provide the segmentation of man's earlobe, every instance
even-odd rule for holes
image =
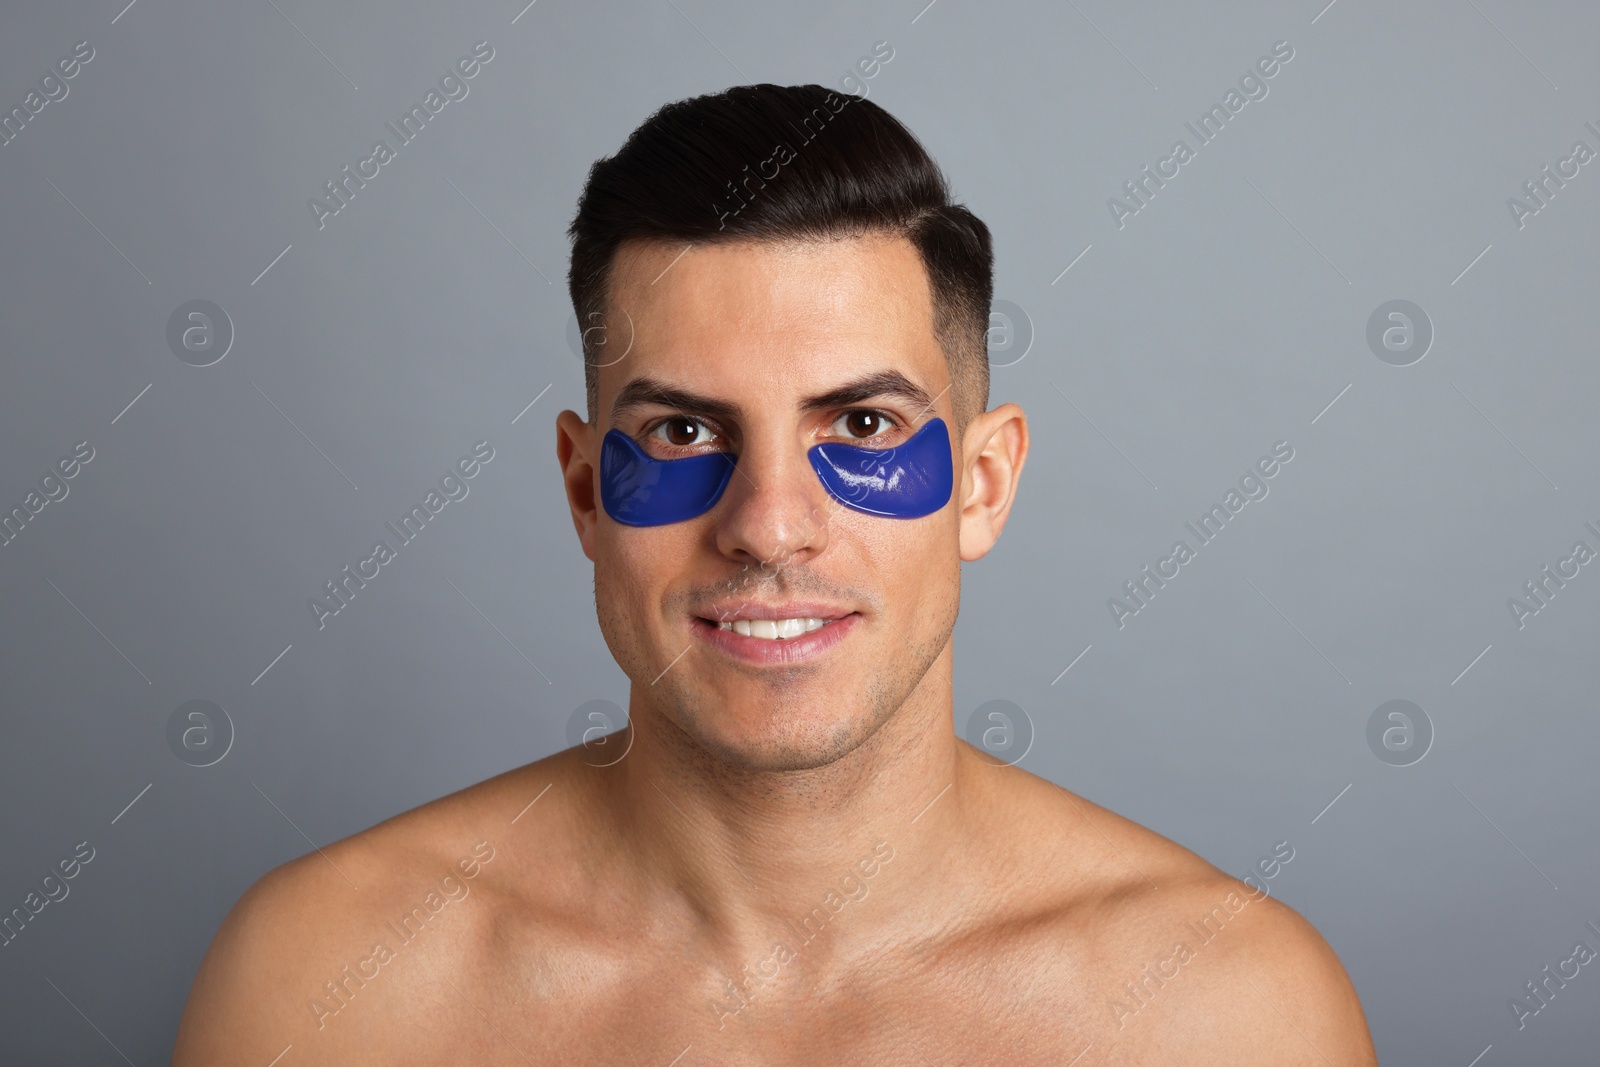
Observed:
[[[963,435],[963,463],[958,503],[960,507],[960,559],[971,562],[984,556],[998,539],[1008,517],[1029,448],[1029,436],[1025,411],[1016,403],[1008,403],[972,418]]]

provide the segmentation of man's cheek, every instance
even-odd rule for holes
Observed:
[[[644,590],[651,584],[652,564],[659,566],[659,549],[653,549],[649,543],[655,538],[640,537],[635,531],[626,531],[608,538],[602,546],[604,550],[596,568],[597,581],[602,581],[612,600],[638,602],[644,598]]]
[[[699,524],[684,523],[645,529],[616,526],[600,547],[595,569],[597,592],[604,591],[607,600],[616,610],[628,613],[635,629],[644,633],[660,624],[664,595],[688,584],[679,578],[680,569],[696,560],[700,553],[691,528]],[[667,620],[669,625],[682,620]]]

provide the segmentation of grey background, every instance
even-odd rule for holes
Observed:
[[[566,346],[565,233],[585,171],[660,103],[749,81],[840,83],[880,39],[895,53],[867,87],[923,140],[997,239],[997,296],[1024,308],[1035,335],[1025,359],[994,371],[992,400],[1026,404],[1035,447],[1006,537],[969,569],[957,638],[956,726],[991,699],[1023,707],[1037,735],[1023,765],[1154,828],[1238,875],[1283,839],[1297,851],[1272,888],[1317,924],[1353,975],[1384,1063],[1592,1063],[1600,983],[1589,967],[1519,1033],[1506,1001],[1600,922],[1593,655],[1600,580],[1589,565],[1519,630],[1506,601],[1600,524],[1594,294],[1600,163],[1588,165],[1520,230],[1505,202],[1600,123],[1599,8],[1486,0],[1389,6],[1365,0],[1189,5],[903,3],[746,5],[705,1],[347,4],[6,3],[0,29],[0,109],[9,110],[81,39],[96,55],[0,154],[0,509],[8,511],[81,439],[96,456],[0,555],[3,710],[0,912],[19,906],[47,869],[87,838],[97,855],[0,956],[0,1060],[9,1063],[163,1063],[198,960],[231,902],[269,867],[469,783],[565,747],[567,716],[592,698],[626,703],[626,682],[605,651],[553,459],[553,415],[582,405],[581,365]],[[320,633],[305,603],[483,438],[497,454],[456,501]],[[306,205],[480,39],[496,51],[469,87],[319,232]],[[1281,439],[1296,452],[1255,501],[1120,630],[1106,604]],[[1119,230],[1106,201],[1157,159],[1279,39],[1296,52],[1255,100]],[[168,315],[193,298],[224,307],[238,335],[224,360],[203,369],[180,362],[165,342]],[[168,717],[193,698],[223,706],[238,733],[222,762],[195,769],[167,748]],[[1367,349],[1367,316],[1391,298],[1419,303],[1437,332],[1425,359],[1395,368]],[[1367,719],[1391,698],[1422,706],[1436,735],[1421,763],[1390,767],[1367,747]]]

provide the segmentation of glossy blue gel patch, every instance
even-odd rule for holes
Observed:
[[[934,417],[900,446],[888,449],[871,449],[845,444],[818,444],[808,452],[813,467],[827,491],[843,505],[866,514],[903,519],[919,518],[940,510],[950,499],[954,485],[950,438],[943,420]]]
[[[735,458],[726,453],[713,453],[670,460],[658,460],[648,455],[635,441],[614,428],[603,439],[600,466],[602,507],[617,522],[632,526],[655,526],[683,521],[704,514],[716,504],[725,490],[734,468]]]

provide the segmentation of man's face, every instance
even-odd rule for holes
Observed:
[[[586,551],[594,561],[598,618],[608,645],[643,703],[720,761],[747,769],[798,769],[830,764],[868,739],[910,696],[947,648],[958,606],[961,457],[948,366],[932,332],[933,314],[927,275],[913,246],[902,238],[871,236],[816,243],[741,242],[703,246],[630,243],[617,254],[609,295],[607,354],[626,348],[626,356],[600,368],[598,420],[577,434],[588,465],[568,468],[568,486]],[[874,516],[844,507],[826,491],[807,457],[812,446],[828,442],[892,449],[936,416],[951,429],[957,487],[945,507],[917,520]],[[619,524],[597,506],[599,442],[614,427],[659,460],[724,451],[738,456],[731,479],[717,504],[698,518],[646,528]]]

